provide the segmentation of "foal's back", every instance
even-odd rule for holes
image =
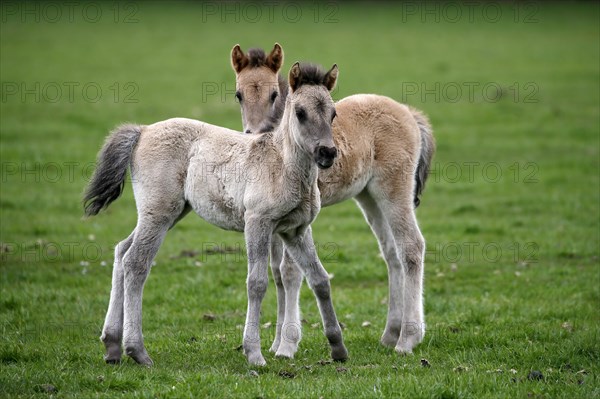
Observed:
[[[232,130],[187,118],[174,118],[143,127],[138,144],[132,158],[132,182],[138,210],[161,217],[166,217],[171,210],[178,210],[188,206],[195,210],[201,217],[218,226],[230,230],[243,230],[243,210],[241,206],[244,180],[234,180],[235,166],[243,165],[252,144],[258,137],[244,135]],[[234,179],[225,184],[221,179]],[[206,204],[202,208],[199,203]]]

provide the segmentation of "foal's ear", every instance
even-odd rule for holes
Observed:
[[[296,90],[300,83],[300,77],[301,73],[300,66],[299,62],[295,62],[297,63],[294,63],[290,70],[289,75],[289,79],[288,77],[290,87],[293,93]]]
[[[329,91],[333,90],[336,84],[339,71],[337,64],[334,64],[331,69],[327,72],[323,80],[323,83]]]
[[[273,72],[277,73],[280,69],[283,63],[284,56],[282,48],[279,43],[275,43],[274,47],[269,55],[266,60],[266,64]]]
[[[233,48],[231,52],[231,64],[234,71],[238,74],[249,64],[249,60],[242,50],[238,43]]]

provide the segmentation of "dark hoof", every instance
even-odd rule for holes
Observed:
[[[121,361],[122,352],[121,349],[120,344],[116,344],[112,343],[114,344],[105,344],[106,348],[106,352],[104,356],[104,359],[107,364],[119,364]]]
[[[348,352],[346,348],[342,345],[342,346],[336,348],[332,348],[332,350],[331,354],[334,361],[339,362],[345,362],[348,358]]]
[[[144,366],[149,367],[153,366],[153,362],[145,350],[136,350],[126,349],[126,354],[130,357],[137,363]]]

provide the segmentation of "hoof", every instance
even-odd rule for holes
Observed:
[[[296,352],[296,351],[290,348],[280,347],[278,351],[277,351],[275,355],[276,357],[281,358],[293,359]]]
[[[122,352],[121,348],[120,343],[105,343],[106,352],[104,356],[104,361],[108,364],[119,364],[121,361]]]
[[[380,343],[384,346],[389,348],[393,348],[397,345],[399,336],[394,336],[388,333],[384,333],[380,340]]]
[[[408,356],[413,355],[412,348],[407,348],[399,345],[395,347],[395,350],[399,355],[404,356]]]
[[[154,363],[153,364],[153,360],[148,356],[144,356],[146,357],[131,357],[134,361],[140,365],[148,367],[152,367]]]
[[[348,358],[348,352],[345,346],[341,345],[341,346],[334,348],[332,348],[332,350],[331,354],[334,361],[341,362],[345,362]]]
[[[153,366],[153,362],[152,360],[147,353],[145,349],[140,350],[130,349],[126,349],[126,354],[130,357],[137,363],[144,366],[148,367],[152,367]]]
[[[278,350],[276,352],[276,357],[280,357],[284,358],[293,359],[296,352],[297,352],[298,348],[298,342],[292,342],[285,340],[284,341],[280,343]]]
[[[105,355],[104,358],[104,360],[106,364],[117,365],[121,363],[121,357],[116,358],[114,357],[110,357]]]
[[[424,334],[424,330],[420,330],[415,332],[411,330],[409,334],[403,331],[395,347],[395,351],[403,355],[408,355],[412,354],[414,348],[422,342]]]
[[[266,362],[264,358],[260,352],[248,355],[247,356],[248,363],[255,366],[265,366]]]
[[[274,342],[270,348],[268,352],[275,353],[278,351],[280,344],[279,342]]]

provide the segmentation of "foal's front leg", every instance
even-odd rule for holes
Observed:
[[[260,333],[259,329],[261,304],[267,288],[268,282],[268,262],[269,248],[272,231],[272,226],[270,222],[258,216],[247,216],[245,222],[245,236],[248,258],[248,268],[247,285],[248,305],[243,340],[243,344],[244,352],[250,364],[262,366],[267,364],[261,352],[260,341]]]
[[[305,275],[308,283],[315,295],[321,315],[326,336],[330,344],[332,357],[334,360],[343,361],[347,359],[348,353],[343,341],[341,329],[332,303],[330,284],[328,275],[318,258],[312,236],[310,225],[304,233],[296,236],[282,235],[286,249]]]
[[[281,266],[283,254],[283,243],[277,235],[273,235],[271,243],[270,260],[271,268],[274,281],[276,286],[277,298],[277,318],[275,338],[273,343],[269,351],[272,352],[277,352],[281,339],[281,330],[285,315],[286,295],[282,278]]]

